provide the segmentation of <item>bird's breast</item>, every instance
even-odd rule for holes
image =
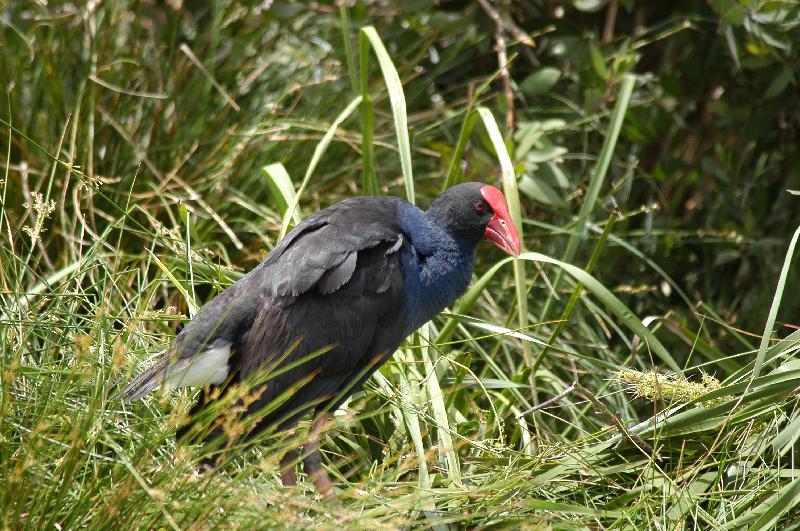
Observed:
[[[470,282],[474,260],[474,254],[457,255],[448,253],[435,254],[428,257],[420,257],[413,249],[404,249],[401,258],[404,282],[406,314],[406,333],[409,334],[426,322],[432,319],[464,293]]]

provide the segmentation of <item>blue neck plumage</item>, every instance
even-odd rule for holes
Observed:
[[[462,240],[450,234],[442,228],[435,216],[424,212],[409,204],[402,204],[398,213],[401,229],[410,240],[410,245],[404,245],[400,255],[405,279],[406,334],[409,334],[439,313],[463,294],[470,282],[475,258],[476,243]]]

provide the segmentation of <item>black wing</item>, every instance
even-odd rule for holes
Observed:
[[[353,391],[394,352],[404,337],[405,319],[400,250],[407,242],[396,223],[395,202],[364,199],[348,200],[326,218],[327,223],[298,237],[267,265],[263,279],[263,301],[239,357],[240,378],[245,378],[267,365],[278,375],[268,381],[259,400],[251,408],[258,409],[280,397],[285,401],[263,423],[286,425],[310,409],[326,404],[333,408]],[[302,360],[307,360],[292,368],[285,370]]]
[[[357,375],[371,372],[396,349],[403,338],[404,323],[402,278],[399,249],[406,243],[396,222],[397,199],[391,198],[354,198],[332,206],[306,219],[275,247],[264,262],[204,306],[177,337],[175,350],[127,387],[124,394],[130,398],[143,396],[167,378],[172,367],[189,365],[203,353],[221,345],[230,345],[232,356],[230,364],[237,380],[246,378],[264,365],[281,374],[269,380],[259,403],[266,403],[283,394],[305,378],[313,378],[313,382],[299,390],[272,418],[276,418],[291,407],[317,402],[340,392],[350,382],[363,380]],[[325,353],[290,370],[284,368],[322,349],[329,349]]]
[[[295,298],[309,291],[315,285],[322,294],[332,294],[349,280],[355,269],[358,253],[387,242],[394,244],[401,233],[396,221],[396,209],[399,201],[393,198],[382,198],[366,197],[345,200],[308,218],[295,231],[273,250],[263,264],[267,270],[262,278],[264,287],[270,297]]]

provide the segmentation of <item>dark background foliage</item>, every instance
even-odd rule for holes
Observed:
[[[530,216],[553,225],[569,224],[602,140],[600,119],[613,105],[620,76],[631,71],[640,77],[610,174],[612,188],[604,191],[606,210],[641,211],[618,225],[617,234],[642,250],[685,290],[692,303],[709,303],[727,322],[748,329],[758,329],[772,295],[770,288],[796,220],[796,199],[785,191],[800,186],[798,179],[798,8],[789,2],[716,2],[498,2],[495,7],[506,22],[533,36],[534,48],[518,42],[506,27],[515,130],[506,132],[512,152],[531,124],[560,119],[533,151],[515,158],[528,194],[525,209]],[[108,195],[114,203],[132,187],[136,200],[159,202],[156,193],[183,188],[168,175],[175,171],[222,214],[241,240],[265,229],[225,211],[231,193],[242,193],[269,204],[268,192],[260,183],[260,166],[279,158],[297,176],[308,161],[303,144],[286,141],[309,136],[348,100],[349,84],[336,9],[333,5],[272,2],[247,4],[186,2],[179,11],[171,2],[121,2],[94,22],[76,15],[72,5],[28,6],[4,30],[4,53],[0,61],[14,127],[52,153],[62,135],[65,117],[91,123],[103,143],[76,143],[75,160],[87,174],[120,182]],[[484,100],[501,116],[507,111],[496,51],[496,24],[478,2],[359,2],[350,10],[354,30],[363,24],[376,24],[404,80],[421,189],[432,191],[447,168],[467,96],[479,83],[496,76]],[[663,314],[681,302],[676,294],[651,296],[660,276],[609,248],[596,271],[607,282],[649,288],[631,301],[639,310]],[[334,146],[338,167],[313,184],[321,197],[331,188],[345,195],[339,177],[349,175],[357,182],[358,154],[345,146]],[[491,180],[497,172],[491,155],[479,146],[469,146],[463,163],[465,178]],[[30,168],[42,170],[46,153],[18,135],[12,142],[12,161],[26,160]],[[214,78],[226,87],[240,110],[234,110],[180,48],[187,45]],[[169,100],[131,97],[91,82],[91,76],[126,90],[169,95]],[[549,233],[528,244],[557,254],[562,238]],[[87,36],[109,24],[116,28],[114,40],[86,43]],[[392,167],[395,154],[378,148],[378,169]],[[378,140],[392,141],[389,121],[378,123]],[[791,322],[799,304],[790,298],[784,307],[785,320]],[[24,202],[15,180],[11,182],[9,204]],[[219,158],[220,149],[231,143],[241,145],[231,157]],[[110,143],[136,144],[121,157]],[[396,180],[390,168],[382,181],[394,191]],[[87,98],[96,108],[87,114]]]

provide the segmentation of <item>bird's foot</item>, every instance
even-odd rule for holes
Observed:
[[[309,473],[309,478],[314,483],[315,487],[325,501],[341,508],[341,503],[330,479],[327,473],[322,468]]]
[[[313,424],[309,434],[310,438],[303,448],[304,459],[303,460],[304,469],[309,478],[314,484],[317,490],[322,496],[324,500],[341,508],[341,503],[334,489],[333,484],[323,466],[321,461],[320,444],[323,433],[332,420],[330,413],[324,413]]]
[[[299,456],[299,450],[289,450],[280,461],[281,480],[284,487],[290,487],[296,486],[297,482],[296,467]]]

